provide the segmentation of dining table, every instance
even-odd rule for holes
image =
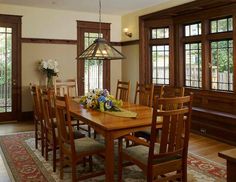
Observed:
[[[112,115],[106,112],[102,112],[97,110],[90,109],[79,103],[78,101],[70,100],[69,104],[70,108],[71,115],[77,118],[85,123],[94,129],[95,131],[103,136],[105,140],[105,182],[111,182],[115,181],[114,178],[115,159],[114,150],[115,150],[114,145],[114,140],[115,140],[130,133],[150,128],[152,121],[152,108],[146,106],[124,102],[122,108],[129,111],[137,113],[136,117],[121,117]]]

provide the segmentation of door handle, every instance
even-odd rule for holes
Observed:
[[[14,78],[12,81],[13,86],[16,86],[16,80]]]

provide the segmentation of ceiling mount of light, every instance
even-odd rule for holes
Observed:
[[[99,31],[98,38],[95,40],[93,44],[92,44],[85,50],[80,54],[78,58],[80,59],[93,60],[108,60],[123,59],[126,57],[116,49],[114,47],[113,48],[109,42],[108,42],[103,38],[101,38],[101,0],[99,0]]]

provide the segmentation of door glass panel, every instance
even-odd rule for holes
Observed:
[[[101,60],[85,60],[84,67],[84,92],[85,94],[89,91],[93,89],[99,88],[102,89],[103,87],[103,61]],[[97,33],[93,33],[85,32],[84,35],[84,47],[85,49],[94,42],[95,39],[97,39],[99,34]]]
[[[7,112],[12,112],[12,65],[12,28],[0,27],[0,113]]]

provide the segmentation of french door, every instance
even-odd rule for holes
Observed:
[[[20,89],[21,78],[19,70],[20,68],[20,35],[21,17],[17,16],[0,15],[0,121],[17,120],[21,111],[21,87]]]
[[[89,91],[93,89],[99,88],[101,89],[105,88],[109,90],[110,88],[110,61],[108,60],[103,61],[101,60],[78,60],[77,69],[78,91],[79,95],[83,95],[87,93]],[[79,56],[81,52],[94,42],[98,37],[99,35],[99,23],[93,22],[78,21],[78,52],[77,50],[78,56]],[[102,23],[101,26],[101,36],[107,40],[109,41],[110,37],[110,24],[106,23]]]

